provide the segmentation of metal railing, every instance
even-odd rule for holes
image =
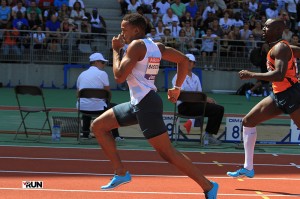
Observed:
[[[0,43],[1,47],[0,52],[0,62],[23,63],[48,64],[88,64],[88,58],[92,52],[101,52],[105,58],[109,60],[109,65],[112,66],[112,55],[111,40],[114,35],[101,36],[98,34],[93,34],[74,32],[60,32],[56,35],[51,35],[53,32],[40,31],[39,34],[43,34],[48,35],[43,43],[37,43],[33,40],[37,32],[27,31],[19,31],[19,35],[15,36],[10,34],[11,40],[15,40],[16,44],[12,45],[7,45],[7,33],[11,33],[14,31],[8,31],[0,30]],[[213,65],[213,70],[237,70],[254,68],[249,59],[249,54],[252,48],[257,45],[257,42],[249,43],[249,41],[228,41],[228,45],[225,46],[226,40],[219,39],[214,42],[214,53],[208,55],[205,59],[201,54],[202,38],[194,39],[194,47],[191,49],[188,48],[186,43],[178,41],[177,42],[175,47],[184,53],[193,53],[197,60],[197,67],[199,68],[206,69],[205,66]],[[162,61],[161,67],[174,67],[177,65],[166,61]]]

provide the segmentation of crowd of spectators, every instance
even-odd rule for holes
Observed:
[[[287,28],[282,38],[290,42],[294,34],[299,36],[300,18],[297,14],[297,4],[300,0],[203,0],[118,0],[121,8],[121,15],[128,13],[137,12],[142,14],[148,19],[149,25],[149,32],[148,36],[169,46],[174,47],[180,50],[184,53],[191,53],[202,57],[203,68],[213,70],[216,55],[238,57],[248,57],[252,49],[262,44],[262,28],[266,20],[272,18],[281,18],[286,21]],[[208,61],[207,57],[211,58]]]
[[[0,19],[0,46],[4,56],[10,53],[19,55],[26,49],[30,48],[30,44],[32,44],[34,49],[44,49],[50,52],[60,52],[63,50],[67,50],[71,46],[74,50],[75,48],[84,53],[92,53],[91,43],[94,38],[102,38],[106,41],[106,24],[103,18],[99,13],[98,8],[94,8],[89,12],[85,9],[84,0],[1,0]]]

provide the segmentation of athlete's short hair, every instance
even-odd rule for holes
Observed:
[[[131,13],[133,14],[128,14],[123,17],[123,20],[126,21],[127,21],[132,25],[137,27],[143,31],[146,31],[147,25],[146,18],[141,15],[137,13]]]

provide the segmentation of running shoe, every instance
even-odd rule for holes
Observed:
[[[121,137],[116,137],[115,140],[116,142],[120,142],[125,140],[125,138]]]
[[[110,190],[115,188],[123,184],[128,183],[131,181],[131,176],[129,172],[126,172],[125,176],[120,176],[115,174],[111,181],[106,185],[101,187],[101,190]]]
[[[217,199],[217,194],[219,186],[216,182],[211,181],[211,182],[213,185],[212,189],[209,191],[205,193],[205,198],[208,199]]]
[[[183,126],[184,126],[188,134],[190,133],[192,124],[192,122],[190,119],[186,121]]]
[[[238,178],[246,177],[251,178],[253,178],[255,174],[254,169],[250,170],[249,170],[245,168],[242,168],[238,170],[233,172],[227,172],[227,175],[231,177]]]
[[[221,141],[216,138],[211,134],[206,135],[208,136],[208,144],[211,145],[221,145],[222,143],[222,141]]]

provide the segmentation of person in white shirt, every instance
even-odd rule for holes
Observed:
[[[171,8],[170,7],[167,11],[167,13],[163,15],[162,19],[164,26],[168,26],[172,25],[172,22],[177,20],[178,22],[179,20],[178,16],[174,14]]]
[[[72,9],[73,9],[73,7],[76,2],[80,2],[81,4],[81,8],[84,9],[85,9],[85,6],[83,0],[69,0],[69,8]]]
[[[90,64],[90,68],[82,72],[79,76],[77,80],[77,92],[84,88],[96,88],[101,89],[110,90],[108,74],[103,70],[108,60],[104,59],[103,55],[100,53],[94,53],[89,56]],[[83,138],[90,138],[90,129],[91,117],[85,114],[96,114],[100,115],[108,109],[117,104],[110,103],[110,107],[106,103],[104,100],[92,98],[90,99],[84,98],[80,100],[80,112],[87,113],[82,115],[82,119],[83,123],[81,131]],[[124,139],[119,136],[118,128],[112,129],[112,133],[114,137],[117,141]],[[78,109],[78,103],[77,106]]]
[[[212,30],[213,29],[209,28],[206,30],[206,34],[201,37],[202,41],[201,54],[203,59],[204,67],[205,70],[208,70],[208,66],[207,68],[208,64],[211,71],[215,70],[213,68],[213,67],[216,57],[217,54],[216,53],[215,41],[220,37],[216,36],[218,35],[212,34]],[[211,57],[211,61],[209,65],[209,62],[207,61],[207,57]]]
[[[224,107],[220,105],[216,104],[215,100],[211,98],[208,98],[207,101],[208,102],[206,106],[205,117],[208,117],[208,119],[205,131],[206,131],[205,135],[208,136],[208,144],[215,145],[220,145],[221,141],[212,136],[217,134],[219,130],[222,120],[224,113]],[[181,90],[186,91],[195,91],[202,92],[202,88],[201,83],[198,76],[193,73],[192,71],[196,64],[196,60],[194,54],[185,54],[189,59],[188,73],[181,87]],[[185,115],[202,115],[203,111],[203,106],[200,104],[185,102],[177,102],[178,108],[178,112]],[[190,118],[184,125],[184,126],[189,134],[192,126],[196,126],[201,122]],[[174,86],[177,78],[177,73],[172,80],[172,83]]]
[[[204,22],[208,17],[208,12],[214,13],[215,15],[216,11],[214,7],[214,2],[211,0],[209,0],[208,5],[203,12],[202,17]]]
[[[18,4],[13,7],[12,8],[12,14],[11,14],[13,18],[16,18],[16,14],[19,10],[22,14],[22,17],[25,17],[26,15],[26,9],[23,5],[23,4],[22,0],[20,0],[16,3]]]
[[[170,7],[170,3],[166,0],[160,0],[162,1],[158,1],[156,4],[156,8],[158,9],[158,13],[161,17],[162,16],[167,13],[167,11]]]
[[[256,12],[258,8],[258,2],[257,4],[256,0],[251,0],[249,3],[249,8],[248,6],[249,10],[250,10],[254,13],[256,13]]]
[[[278,18],[278,16],[279,14],[277,9],[276,8],[275,3],[271,3],[267,9],[265,11],[267,20],[268,19],[273,19]]]

